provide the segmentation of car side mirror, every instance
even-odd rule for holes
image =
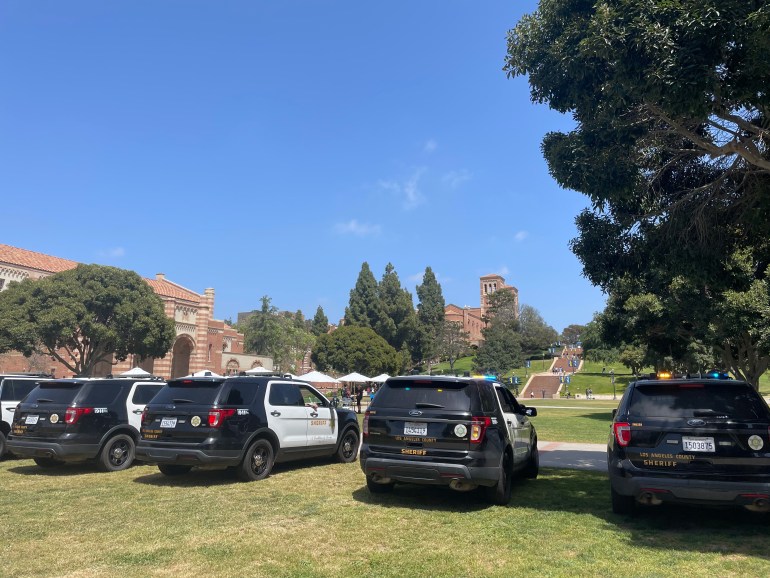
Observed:
[[[537,416],[537,409],[534,407],[526,407],[524,411],[525,415],[529,417],[533,417]]]

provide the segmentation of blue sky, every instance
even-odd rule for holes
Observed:
[[[567,246],[576,233],[573,219],[588,202],[580,193],[560,189],[548,174],[539,146],[547,130],[569,130],[572,121],[530,101],[527,80],[505,78],[506,31],[537,6],[535,0],[510,1],[435,0],[375,2],[319,0],[152,0],[125,2],[5,0],[0,6],[0,191],[3,215],[0,242],[82,262],[119,266],[151,278],[158,273],[201,294],[206,287],[216,288],[216,317],[222,319],[259,307],[260,296],[269,295],[277,307],[313,316],[319,304],[333,323],[341,318],[363,261],[367,261],[378,280],[390,261],[412,294],[427,265],[435,271],[448,304],[479,306],[478,277],[498,272],[519,289],[520,303],[534,306],[559,332],[570,323],[587,323],[604,305],[604,296],[581,276],[581,266]]]

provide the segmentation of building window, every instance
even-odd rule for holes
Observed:
[[[207,361],[211,361],[212,350],[213,348],[213,344],[209,344],[208,351],[208,357]]]

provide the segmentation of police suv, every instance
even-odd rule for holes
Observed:
[[[17,404],[43,379],[51,377],[46,374],[20,373],[16,374],[11,373],[7,374],[0,374],[0,458],[6,453],[6,439],[10,432],[14,414]]]
[[[510,502],[513,476],[533,478],[538,476],[539,462],[536,431],[529,418],[538,414],[535,408],[525,408],[500,382],[479,378],[465,378],[430,376],[391,377],[380,387],[374,401],[364,416],[363,439],[360,463],[371,493],[382,493],[392,491],[396,482],[447,486],[458,491],[467,491],[482,487],[492,503],[502,505]]]
[[[53,467],[66,462],[95,460],[99,468],[105,472],[127,469],[135,459],[135,446],[139,436],[140,418],[146,403],[162,389],[164,381],[126,378],[102,379],[74,378],[52,380],[39,383],[16,408],[7,447],[16,455],[33,458],[36,464],[42,467]]]
[[[136,455],[142,461],[157,465],[164,475],[186,474],[192,467],[221,468],[235,468],[242,480],[251,481],[267,477],[275,463],[312,457],[335,456],[341,463],[356,461],[360,435],[356,414],[350,410],[333,407],[332,403],[308,383],[281,376],[258,376],[212,377],[189,377],[170,381],[146,408],[142,418],[141,436]]]

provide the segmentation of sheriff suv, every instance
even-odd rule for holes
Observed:
[[[46,374],[0,374],[0,459],[6,452],[6,440],[10,432],[14,414],[17,405],[40,381],[51,377]]]
[[[116,471],[128,468],[134,460],[136,443],[139,435],[140,417],[145,405],[165,384],[159,380],[139,380],[127,378],[102,379],[74,378],[52,380],[39,383],[16,408],[8,444],[9,450],[20,457],[31,457],[39,467],[52,467],[68,462],[94,460],[102,471]]]
[[[671,502],[700,505],[743,506],[750,510],[765,512],[770,511],[770,411],[764,400],[751,385],[742,381],[723,379],[688,378],[684,379],[642,379],[629,384],[614,415],[608,446],[608,465],[613,513],[632,514],[638,504],[655,505]]]
[[[538,475],[539,463],[536,431],[529,418],[537,414],[536,409],[520,405],[510,391],[499,382],[482,379],[430,376],[407,376],[388,379],[378,391],[374,401],[364,416],[363,439],[360,461],[370,493],[382,493],[392,491],[396,482],[448,486],[457,491],[467,491],[482,487],[491,503],[503,505],[510,501],[513,476],[534,478]]]
[[[333,407],[330,401],[306,382],[278,376],[241,376],[237,377],[189,377],[170,381],[148,407],[142,417],[141,440],[137,449],[138,459],[157,465],[164,475],[186,474],[193,466],[213,468],[235,468],[244,481],[258,480],[268,476],[274,463],[320,456],[335,456],[340,462],[353,462],[357,457],[360,435],[357,417],[352,411]]]

